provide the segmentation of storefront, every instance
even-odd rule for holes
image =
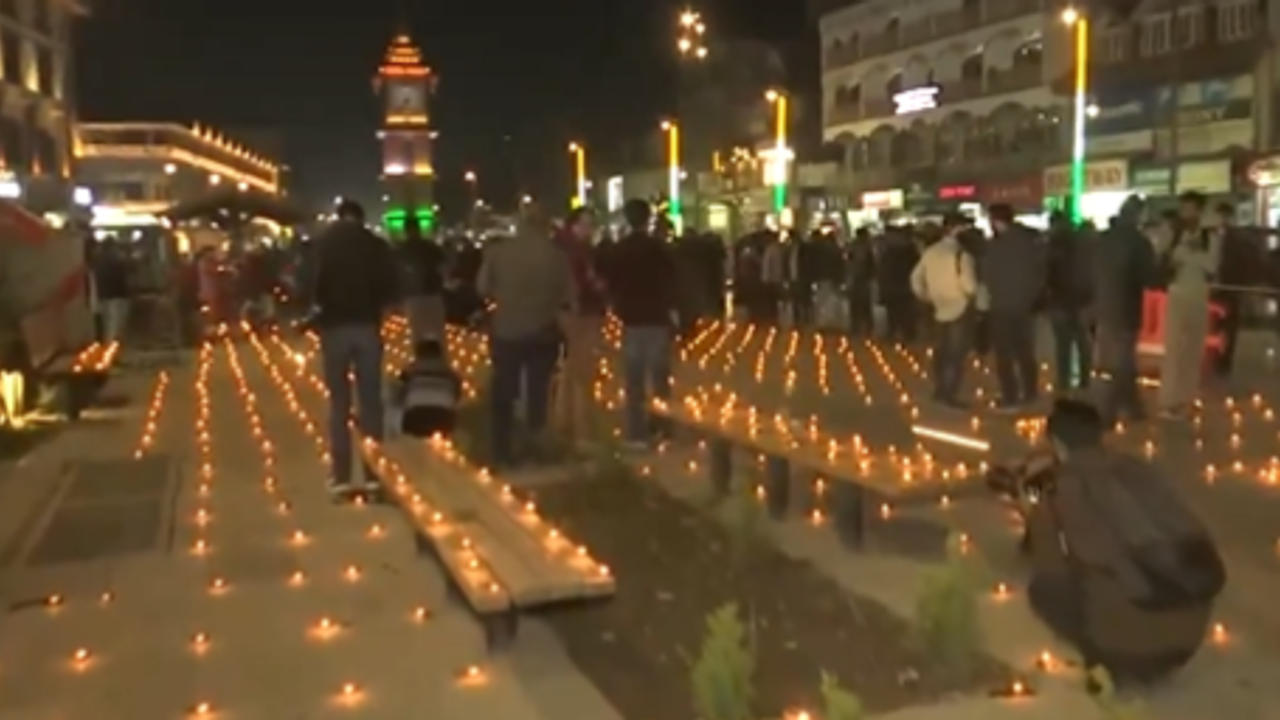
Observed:
[[[1125,199],[1131,194],[1129,180],[1129,161],[1124,159],[1093,161],[1086,163],[1084,170],[1084,191],[1080,200],[1082,217],[1100,228],[1105,228],[1112,217],[1116,215]],[[1054,198],[1063,199],[1071,195],[1071,165],[1060,165],[1044,170],[1044,194],[1046,199]]]
[[[905,192],[905,210],[916,222],[940,221],[947,212],[958,211],[974,217],[981,211],[978,185],[971,183],[936,186],[913,183]]]
[[[850,227],[855,229],[870,225],[883,225],[885,221],[901,213],[905,208],[906,195],[903,189],[899,188],[863,192],[860,197],[860,209],[850,209],[847,214]]]
[[[1255,188],[1255,203],[1257,210],[1254,221],[1267,228],[1280,228],[1280,154],[1258,160],[1250,165],[1247,172],[1248,178]]]

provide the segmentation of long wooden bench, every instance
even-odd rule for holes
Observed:
[[[512,490],[483,470],[472,468],[448,441],[401,438],[379,446],[366,440],[362,445],[366,458],[376,470],[389,497],[394,498],[418,530],[422,549],[432,552],[446,568],[456,591],[482,621],[490,647],[501,646],[516,636],[519,612],[554,603],[612,596],[617,585],[608,567],[592,558],[587,548],[575,545],[557,529],[538,516],[536,506],[521,502]]]
[[[765,457],[763,499],[771,515],[778,520],[786,516],[795,490],[812,492],[809,482],[793,489],[793,468],[801,468],[829,482],[833,526],[842,542],[857,549],[864,545],[869,509],[874,506],[940,501],[966,492],[980,492],[985,450],[978,442],[970,449],[980,456],[976,461],[949,466],[900,455],[875,455],[853,437],[846,442],[825,435],[811,427],[797,432],[789,418],[775,416],[766,418],[731,403],[712,404],[705,398],[688,397],[679,403],[653,402],[650,412],[661,421],[681,426],[707,441],[709,475],[715,492],[723,496],[730,492],[734,447],[741,448]]]

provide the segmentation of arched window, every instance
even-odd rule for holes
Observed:
[[[961,78],[966,81],[973,82],[981,81],[984,70],[984,59],[981,52],[975,52],[964,59],[961,65]]]
[[[862,96],[861,84],[856,84],[846,89],[846,95],[849,105],[856,107],[861,106]]]
[[[888,21],[885,28],[885,35],[890,38],[892,43],[896,44],[899,36],[900,24],[899,18],[895,16]]]
[[[886,84],[886,98],[892,102],[893,97],[902,91],[903,87],[902,72],[895,72],[889,79]]]
[[[1021,45],[1013,52],[1012,65],[1013,69],[1028,68],[1040,68],[1043,61],[1043,42],[1039,37],[1026,42]]]

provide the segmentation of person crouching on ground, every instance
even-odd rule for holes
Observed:
[[[1153,682],[1177,670],[1195,654],[1205,636],[1213,602],[1226,582],[1225,569],[1208,531],[1154,464],[1103,446],[1103,421],[1093,405],[1060,399],[1047,424],[1052,451],[1039,453],[1019,470],[1013,493],[1025,518],[1032,573],[1028,594],[1033,611],[1057,634],[1077,647],[1086,666],[1103,665],[1120,684]]]
[[[403,433],[416,437],[447,436],[451,435],[455,427],[457,407],[461,392],[460,380],[446,362],[442,345],[437,338],[429,337],[418,341],[415,347],[415,358],[399,375],[396,391],[399,406],[402,410],[401,427]]]

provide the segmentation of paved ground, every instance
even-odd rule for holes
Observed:
[[[168,369],[170,380],[157,420],[153,452],[135,461],[155,376],[149,371],[131,371],[114,379],[110,390],[133,399],[125,408],[69,429],[17,467],[7,469],[0,485],[0,536],[12,539],[0,571],[0,717],[18,719],[93,718],[135,720],[184,717],[207,701],[220,718],[312,718],[348,716],[384,718],[614,718],[612,710],[569,664],[549,631],[538,622],[523,623],[519,642],[509,654],[488,658],[479,627],[466,611],[446,599],[444,581],[433,563],[418,555],[406,525],[391,508],[333,506],[326,497],[320,452],[248,344],[232,349],[219,345],[210,357],[208,421],[212,474],[202,475],[195,362]],[[489,680],[483,687],[463,687],[457,675],[475,663]],[[293,391],[316,418],[316,392],[298,383]],[[230,358],[237,357],[253,399],[239,393]],[[337,628],[331,633],[317,631],[325,617]],[[84,662],[74,660],[81,647],[89,653]],[[291,540],[300,529],[306,542]]]
[[[123,400],[58,433],[19,463],[0,472],[0,718],[183,718],[205,702],[224,718],[410,717],[611,719],[618,716],[567,659],[549,628],[527,621],[511,653],[487,657],[479,628],[468,613],[448,600],[437,566],[416,554],[409,530],[389,508],[333,506],[323,492],[323,450],[307,427],[324,427],[318,395],[280,345],[216,344],[206,360],[207,407],[199,401],[200,362],[194,357],[168,368],[133,368],[113,378],[107,393]],[[1200,428],[1129,427],[1121,440],[1165,463],[1210,522],[1227,556],[1232,580],[1218,613],[1229,641],[1208,645],[1185,672],[1147,698],[1153,720],[1280,719],[1280,616],[1272,599],[1280,593],[1280,525],[1272,470],[1277,440],[1274,358],[1260,339],[1249,346],[1241,384],[1207,392]],[[1011,423],[980,413],[956,417],[898,401],[921,394],[927,360],[920,351],[855,346],[778,333],[715,328],[693,347],[678,374],[683,392],[720,383],[767,411],[818,417],[823,432],[860,433],[880,453],[891,444],[908,450],[912,421],[990,437],[1000,453],[1027,447]],[[784,552],[808,561],[845,587],[908,617],[922,573],[937,562],[936,550],[914,541],[913,521],[968,532],[1014,596],[983,603],[989,649],[1011,664],[1025,668],[1045,648],[1067,657],[1032,617],[1018,593],[1020,573],[1007,517],[986,498],[956,499],[947,507],[895,508],[866,553],[842,550],[830,530],[797,517],[772,527],[771,538]],[[1033,679],[1038,697],[1014,703],[977,697],[896,712],[893,720],[1040,718],[1079,720],[1101,717],[1069,671]],[[685,470],[697,446],[679,444],[652,462],[653,477],[672,495],[700,505],[709,491],[701,475]],[[483,687],[462,687],[456,676],[475,663],[489,679]],[[940,460],[966,457],[966,451],[934,448]],[[475,353],[464,360],[481,376],[484,359]],[[982,376],[984,400],[993,392],[989,376]],[[324,617],[338,630],[316,632]],[[611,401],[615,387],[605,382],[602,396]],[[168,380],[157,396],[159,370]]]

